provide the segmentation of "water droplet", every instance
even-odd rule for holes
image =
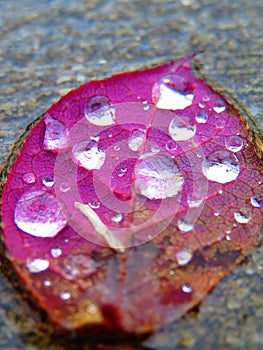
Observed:
[[[49,287],[51,286],[51,282],[49,280],[45,280],[43,283],[44,286]]]
[[[231,235],[227,234],[226,235],[226,239],[227,241],[231,241]]]
[[[38,273],[46,270],[49,266],[49,261],[44,259],[36,258],[37,259],[29,260],[28,260],[26,264],[28,269],[31,273]]]
[[[22,179],[24,183],[29,184],[34,184],[36,181],[35,175],[32,173],[31,172],[23,174]]]
[[[64,292],[60,293],[60,296],[62,300],[66,300],[65,301],[70,299],[71,298],[71,294],[68,292]]]
[[[243,224],[245,224],[249,222],[251,218],[252,214],[251,208],[244,208],[239,211],[234,213],[234,217],[237,222]]]
[[[166,149],[169,151],[175,151],[177,149],[177,145],[173,140],[169,140],[166,144]]]
[[[89,206],[93,209],[98,209],[100,206],[100,202],[96,199],[94,199],[89,202]]]
[[[111,220],[116,223],[118,223],[122,221],[123,219],[123,215],[120,213],[118,213],[114,215]]]
[[[105,153],[103,149],[99,149],[96,143],[92,142],[83,141],[78,144],[75,145],[72,150],[72,158],[74,162],[89,170],[97,169],[101,168],[105,161]]]
[[[56,120],[49,116],[46,116],[44,122],[45,120],[46,127],[43,145],[44,143],[44,148],[48,150],[59,150],[64,148],[67,147],[69,139],[69,132],[67,128],[60,122]]]
[[[228,150],[235,153],[240,151],[243,147],[243,138],[242,138],[239,136],[234,135],[229,137],[225,140],[225,145]]]
[[[197,123],[204,124],[208,121],[208,113],[204,110],[197,112],[195,116],[195,119]]]
[[[218,217],[219,215],[220,217],[220,212],[216,211],[215,213],[214,211],[214,216]]]
[[[100,95],[96,95],[96,96],[91,97],[88,102],[84,109],[85,116],[89,122],[95,125],[100,126],[106,126],[111,125],[115,123],[114,118],[115,120],[115,110],[113,105],[111,101],[105,96]]]
[[[150,106],[148,105],[146,106],[145,106],[142,108],[146,111],[150,109]]]
[[[213,109],[215,112],[220,114],[221,113],[225,111],[226,107],[226,102],[221,98],[220,98],[216,100],[214,104]]]
[[[262,197],[260,196],[252,196],[250,201],[251,201],[252,206],[256,208],[260,208],[262,204]]]
[[[66,225],[66,221],[60,211],[60,208],[58,202],[52,194],[41,191],[35,191],[31,192],[27,192],[22,195],[17,204],[15,210],[15,222],[18,227],[23,231],[34,236],[39,237],[53,237],[57,235],[64,227]]]
[[[88,312],[93,314],[97,312],[98,311],[98,307],[96,305],[92,304],[90,304],[87,308],[87,310]]]
[[[155,154],[160,152],[160,148],[156,145],[155,145],[151,147],[151,152]]]
[[[59,248],[51,248],[50,251],[50,253],[53,258],[57,258],[62,255],[62,250]]]
[[[187,283],[182,286],[182,291],[185,293],[191,293],[193,290],[191,286],[189,286],[191,285]]]
[[[190,139],[195,135],[196,131],[196,125],[192,124],[189,118],[187,117],[177,117],[173,119],[172,119],[169,126],[169,133],[173,140],[176,141],[185,141]]]
[[[172,159],[167,156],[163,155],[158,155],[154,154],[146,157],[137,162],[135,169],[135,189],[137,192],[150,199],[163,199],[169,197],[175,196],[181,189],[184,182],[184,179],[182,174]]]
[[[178,222],[178,227],[180,231],[184,232],[188,232],[193,230],[194,228],[194,227],[191,223],[187,223],[185,220],[181,219],[179,219]]]
[[[131,150],[136,152],[140,150],[144,142],[145,138],[145,132],[141,130],[137,129],[133,131],[128,140],[128,145]]]
[[[120,150],[120,146],[116,145],[115,147],[114,145],[114,150],[119,151]]]
[[[222,119],[217,119],[215,124],[217,129],[223,129],[226,125],[226,121],[223,117]]]
[[[126,165],[122,165],[120,170],[122,170],[120,171],[124,173],[127,172],[128,168]]]
[[[73,280],[82,278],[86,278],[90,275],[96,272],[99,266],[99,264],[89,256],[85,254],[77,254],[75,255],[70,255],[63,261],[61,266],[62,270],[61,271],[64,277],[70,280]]]
[[[176,110],[183,109],[191,105],[193,101],[194,96],[192,84],[189,82],[182,76],[178,74],[170,74],[163,77],[155,83],[152,93],[153,102],[155,103],[157,107],[161,109]]]
[[[42,181],[43,185],[49,188],[50,188],[54,185],[55,179],[54,181],[54,176],[53,174],[49,174],[44,176],[43,175]]]
[[[183,266],[186,265],[192,260],[193,256],[193,251],[190,249],[184,248],[184,249],[176,253],[176,259],[179,265]]]
[[[60,185],[59,190],[60,188],[60,191],[64,192],[64,193],[70,190],[70,186],[69,185],[67,182],[62,182]]]
[[[202,203],[204,199],[203,197],[195,194],[189,194],[187,200],[187,202],[189,206],[189,208],[194,208],[199,207]]]
[[[220,183],[227,183],[232,181],[236,179],[240,173],[240,169],[238,159],[234,154],[228,151],[224,150],[218,150],[207,155],[203,163],[202,168],[203,175],[209,180],[214,181]]]

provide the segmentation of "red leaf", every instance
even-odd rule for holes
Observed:
[[[248,129],[235,108],[220,95],[191,73],[191,57],[148,70],[118,75],[104,81],[93,81],[68,94],[50,108],[29,135],[8,177],[3,194],[4,240],[14,265],[29,291],[55,322],[71,330],[83,326],[102,325],[109,329],[137,333],[149,332],[176,319],[200,301],[222,277],[228,273],[257,242],[262,222],[262,164],[257,155]]]

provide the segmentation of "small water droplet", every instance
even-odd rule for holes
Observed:
[[[77,254],[75,255],[69,255],[61,264],[61,271],[64,277],[68,279],[69,280],[73,280],[86,278],[97,271],[99,264],[89,256],[85,254]]]
[[[120,171],[124,173],[127,172],[128,168],[126,165],[122,165],[120,170],[122,170]]]
[[[59,190],[60,188],[60,191],[65,193],[66,192],[70,190],[70,185],[66,182],[62,182],[60,185]]]
[[[195,116],[195,119],[197,123],[204,124],[208,121],[208,115],[207,111],[203,110],[198,112],[197,112]]]
[[[115,109],[111,101],[110,101],[108,97],[101,95],[98,95],[91,97],[88,102],[84,109],[85,116],[89,122],[95,125],[100,126],[106,126],[111,125],[115,123]]]
[[[96,199],[94,199],[89,202],[89,206],[93,209],[98,209],[100,206],[100,202]]]
[[[214,104],[213,109],[215,112],[219,114],[225,111],[226,107],[226,102],[221,98],[220,98],[216,100]]]
[[[244,208],[239,211],[234,213],[234,217],[237,222],[243,224],[245,224],[249,222],[251,218],[252,214],[251,208]]]
[[[50,251],[50,253],[53,258],[57,258],[62,255],[62,250],[59,248],[51,248]]]
[[[193,230],[194,228],[194,227],[191,223],[187,223],[185,220],[181,219],[179,219],[178,222],[178,227],[180,231],[184,232],[188,232]]]
[[[189,206],[189,208],[195,208],[200,206],[203,202],[204,198],[200,195],[201,196],[194,194],[189,194],[187,200],[187,202]]]
[[[262,206],[262,202],[263,198],[261,196],[257,195],[258,196],[252,196],[250,201],[251,201],[252,206],[256,208],[260,208]]]
[[[177,149],[177,145],[173,140],[169,140],[166,144],[166,149],[169,151],[175,151]]]
[[[214,216],[218,217],[219,215],[220,217],[220,212],[216,211],[215,213],[214,211]]]
[[[120,213],[116,213],[112,218],[111,220],[116,223],[118,223],[122,221],[123,219],[123,215]]]
[[[182,286],[182,291],[185,293],[191,293],[193,290],[189,283],[187,283]]]
[[[172,119],[169,125],[169,133],[171,137],[174,141],[185,141],[190,139],[195,135],[196,131],[196,125],[192,124],[189,118],[187,117],[177,117],[173,119]]]
[[[44,121],[46,125],[46,127],[43,145],[44,143],[44,149],[57,151],[66,147],[67,147],[69,139],[69,132],[67,128],[60,122],[56,120],[49,116],[46,116]]]
[[[119,151],[120,150],[120,146],[116,145],[115,147],[114,145],[114,150]]]
[[[141,130],[137,129],[133,131],[128,140],[128,145],[131,150],[136,152],[140,150],[145,140],[145,132]]]
[[[193,256],[193,251],[190,249],[184,248],[184,249],[176,253],[176,259],[179,265],[183,266],[186,265],[192,260]]]
[[[92,304],[90,304],[87,308],[87,310],[88,312],[93,314],[97,312],[98,311],[98,307],[96,305]]]
[[[54,187],[53,186],[55,181],[54,179],[54,175],[52,174],[48,174],[44,176],[43,175],[42,181],[43,185],[48,188]]]
[[[142,108],[146,111],[150,109],[150,107],[151,106],[147,105]]]
[[[23,174],[22,179],[24,183],[29,184],[34,184],[36,181],[35,175],[32,173],[31,172]]]
[[[206,156],[202,166],[202,171],[204,176],[209,180],[214,181],[220,183],[227,183],[232,181],[236,179],[240,172],[239,162],[237,157],[232,153],[228,151],[224,150],[219,150],[213,152]]]
[[[151,147],[151,152],[155,154],[160,152],[160,148],[156,145],[155,145]]]
[[[231,241],[231,235],[227,234],[226,235],[226,239],[227,241]]]
[[[173,276],[174,274],[175,276],[175,271],[174,270],[170,270],[169,273],[169,275]]]
[[[49,280],[45,280],[44,282],[43,280],[43,285],[47,287],[50,287],[51,286],[51,282]]]
[[[105,153],[103,149],[99,149],[96,143],[92,142],[83,141],[78,144],[75,145],[72,150],[72,158],[75,163],[80,165],[86,169],[90,170],[99,169],[101,168],[105,161]]]
[[[35,258],[37,259],[28,260],[26,264],[28,269],[31,273],[38,273],[46,270],[49,266],[49,261],[44,259],[39,258]]]
[[[35,191],[31,192],[27,192],[22,195],[17,204],[15,210],[15,222],[18,227],[23,231],[34,236],[39,237],[53,237],[57,235],[64,227],[66,225],[66,221],[60,211],[60,208],[58,202],[52,194],[42,191]]]
[[[225,140],[225,145],[228,150],[235,153],[241,151],[243,147],[243,138],[239,137],[241,136],[234,135],[229,137]]]
[[[60,293],[60,298],[65,301],[70,299],[71,298],[71,294],[68,292],[64,292]]]
[[[226,125],[226,121],[223,117],[222,119],[218,119],[216,120],[216,124],[215,124],[217,129],[223,129]]]
[[[158,155],[154,154],[146,157],[137,162],[135,169],[135,189],[137,192],[150,199],[163,199],[169,197],[175,196],[181,189],[184,182],[184,179],[182,174],[173,160],[167,156],[163,155]]]
[[[154,85],[152,93],[153,102],[155,103],[157,107],[161,109],[176,110],[183,109],[191,105],[193,101],[194,95],[193,88],[192,84],[188,81],[182,76],[178,74],[170,74],[163,77],[157,81]]]

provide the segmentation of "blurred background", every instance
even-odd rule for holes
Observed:
[[[8,1],[0,0],[0,147],[1,167],[7,157],[13,144],[28,124],[68,91],[93,78],[105,78],[114,74],[148,67],[201,51],[197,56],[201,66],[200,74],[221,84],[235,95],[262,128],[263,102],[263,4],[262,0],[222,0],[175,0],[171,1],[159,0],[114,0],[102,1],[94,0],[84,1],[34,0]],[[235,271],[223,280],[205,299],[201,305],[174,324],[158,332],[140,345],[94,345],[91,349],[134,349],[179,350],[184,349],[201,350],[263,349],[263,246],[255,248],[242,265],[236,267]],[[53,331],[43,323],[43,316],[31,308],[22,294],[17,292],[3,272],[5,265],[2,260],[0,275],[0,349],[90,349],[74,339],[69,341],[52,335]]]

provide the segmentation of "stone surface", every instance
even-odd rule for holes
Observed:
[[[0,160],[3,165],[15,141],[33,119],[41,114],[55,101],[69,90],[92,78],[103,78],[123,71],[139,69],[202,50],[198,57],[200,73],[221,84],[235,95],[262,129],[263,102],[262,97],[263,81],[262,16],[263,4],[261,0],[246,1],[242,0],[217,2],[213,0],[149,1],[113,1],[109,2],[93,1],[43,1],[37,2],[23,0],[19,2],[0,0],[0,30],[1,34],[0,47],[1,66],[0,71],[1,83],[0,88],[1,112],[0,116],[1,130],[0,135],[1,145]],[[199,308],[194,310],[181,320],[155,334],[142,344],[102,345],[83,346],[83,341],[76,340],[73,334],[65,336],[54,330],[42,313],[29,304],[27,297],[13,275],[1,251],[0,300],[0,349],[68,349],[70,343],[70,349],[167,349],[175,350],[184,349],[261,349],[263,345],[263,277],[263,245],[255,249],[243,264],[239,266],[209,294]]]

